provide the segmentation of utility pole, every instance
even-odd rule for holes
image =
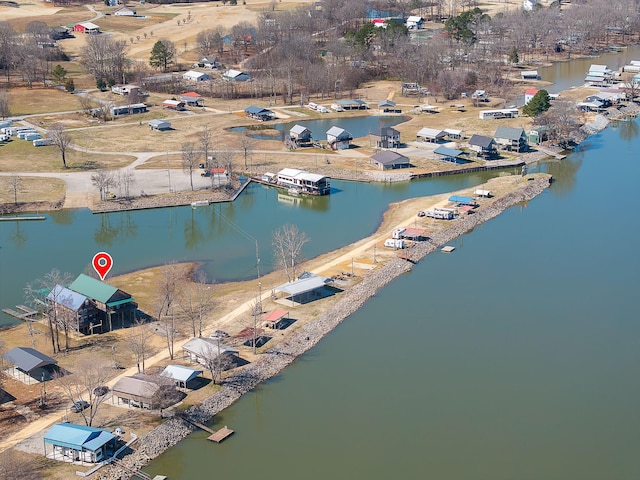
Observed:
[[[166,152],[167,168],[168,174],[169,192],[171,192],[171,187],[170,170],[170,166],[169,161],[168,152]]]

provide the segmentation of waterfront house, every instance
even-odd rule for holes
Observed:
[[[30,347],[13,347],[1,357],[7,362],[13,366],[10,373],[15,378],[25,383],[31,384],[32,379],[39,383],[42,379],[49,380],[53,378],[53,374],[58,371],[57,360],[54,359]]]
[[[296,146],[311,146],[313,142],[311,129],[310,130],[302,125],[297,124],[289,130],[289,136],[292,142],[294,142]]]
[[[285,168],[278,172],[276,181],[278,185],[288,189],[295,189],[302,193],[316,195],[325,195],[330,193],[330,186],[329,177],[318,174],[311,173],[306,171],[290,168]]]
[[[102,329],[109,331],[113,329],[114,322],[119,322],[122,328],[125,323],[133,323],[138,305],[131,295],[111,285],[84,274],[80,274],[68,288],[85,296],[95,301],[97,306],[106,322]]]
[[[171,124],[169,121],[157,119],[149,120],[148,124],[151,130],[162,131],[171,129]]]
[[[376,148],[397,148],[401,145],[400,138],[400,132],[392,127],[381,127],[379,130],[370,134],[370,138],[375,142]]]
[[[180,101],[189,106],[196,107],[200,107],[204,106],[204,100],[202,96],[195,92],[187,92],[180,95]]]
[[[477,156],[482,157],[486,159],[490,158],[497,154],[497,145],[494,139],[490,137],[478,134],[474,134],[469,140],[469,146],[470,150],[476,152]]]
[[[349,149],[351,142],[353,139],[352,135],[349,132],[342,128],[337,126],[332,126],[326,133],[327,143],[332,150],[336,150]]]
[[[54,460],[67,462],[98,463],[105,460],[115,453],[117,437],[109,431],[89,426],[69,423],[59,423],[52,426],[43,436],[45,457]]]
[[[271,120],[275,117],[275,113],[271,110],[260,107],[254,106],[248,106],[245,110],[245,114],[250,118],[261,121],[266,121]]]
[[[164,108],[177,111],[181,111],[185,110],[186,104],[185,106],[185,102],[179,100],[169,99],[168,99],[163,101],[162,106]]]
[[[201,370],[179,365],[169,365],[161,372],[160,376],[168,379],[174,382],[177,387],[185,388],[189,388],[189,382],[191,382],[204,372]]]
[[[189,70],[182,75],[183,79],[187,82],[196,83],[208,80],[211,78],[207,73],[195,71],[196,70]]]
[[[223,73],[222,78],[229,81],[234,81],[238,82],[243,81],[248,81],[251,79],[250,75],[244,72],[238,70],[230,69]]]
[[[94,301],[79,293],[73,291],[60,285],[56,285],[49,293],[45,299],[48,305],[47,313],[53,321],[57,321],[61,325],[66,325],[69,329],[78,333],[90,334],[94,333],[94,328],[100,328],[102,324],[98,310]]]
[[[437,143],[444,139],[445,136],[447,135],[446,132],[442,130],[429,128],[425,127],[418,131],[416,135],[417,140],[426,142]]]
[[[525,129],[502,126],[498,127],[494,136],[497,145],[502,149],[511,151],[522,152],[526,150],[528,146],[527,136],[524,130]]]
[[[436,159],[447,161],[455,163],[466,163],[469,161],[463,158],[464,153],[463,151],[443,146],[439,146],[433,152]]]
[[[188,358],[192,362],[199,363],[203,365],[207,365],[208,361],[216,358],[219,356],[234,356],[238,354],[238,350],[232,347],[223,344],[218,340],[207,338],[195,337],[184,344],[182,348],[184,356]]]
[[[409,158],[394,151],[384,150],[386,151],[381,151],[370,157],[371,163],[380,169],[385,170],[401,168],[407,168],[411,166]]]

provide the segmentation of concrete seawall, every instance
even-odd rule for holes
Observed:
[[[405,251],[406,259],[394,258],[379,269],[368,274],[360,283],[345,291],[341,299],[316,319],[303,327],[276,347],[259,356],[258,360],[237,373],[226,378],[221,389],[204,401],[202,405],[192,407],[186,412],[192,419],[204,423],[262,382],[278,374],[299,356],[311,348],[345,319],[359,309],[364,303],[397,277],[411,270],[415,263],[445,244],[498,215],[509,207],[531,199],[543,192],[550,185],[550,177],[543,177],[530,181],[522,188],[498,199],[492,204],[470,216],[462,217],[447,229],[433,236],[430,241],[419,243]],[[187,436],[194,428],[178,417],[167,421],[140,439],[137,450],[122,460],[127,466],[139,469]],[[104,480],[128,479],[130,475],[120,467],[110,466],[97,473],[97,478]]]

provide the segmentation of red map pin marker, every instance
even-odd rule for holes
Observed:
[[[93,256],[92,264],[94,269],[100,277],[101,280],[103,280],[113,266],[113,259],[108,253],[104,252],[100,252]]]

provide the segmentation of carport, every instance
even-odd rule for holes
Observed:
[[[50,380],[54,369],[57,368],[58,361],[32,348],[26,347],[15,347],[2,356],[3,358],[14,366],[11,373],[14,378],[30,385],[33,378],[37,382],[43,380]]]
[[[292,305],[299,303],[304,303],[312,301],[322,297],[323,293],[319,290],[323,289],[327,284],[331,282],[331,278],[325,277],[318,275],[312,274],[294,281],[279,286],[274,290],[282,292],[288,295]]]

